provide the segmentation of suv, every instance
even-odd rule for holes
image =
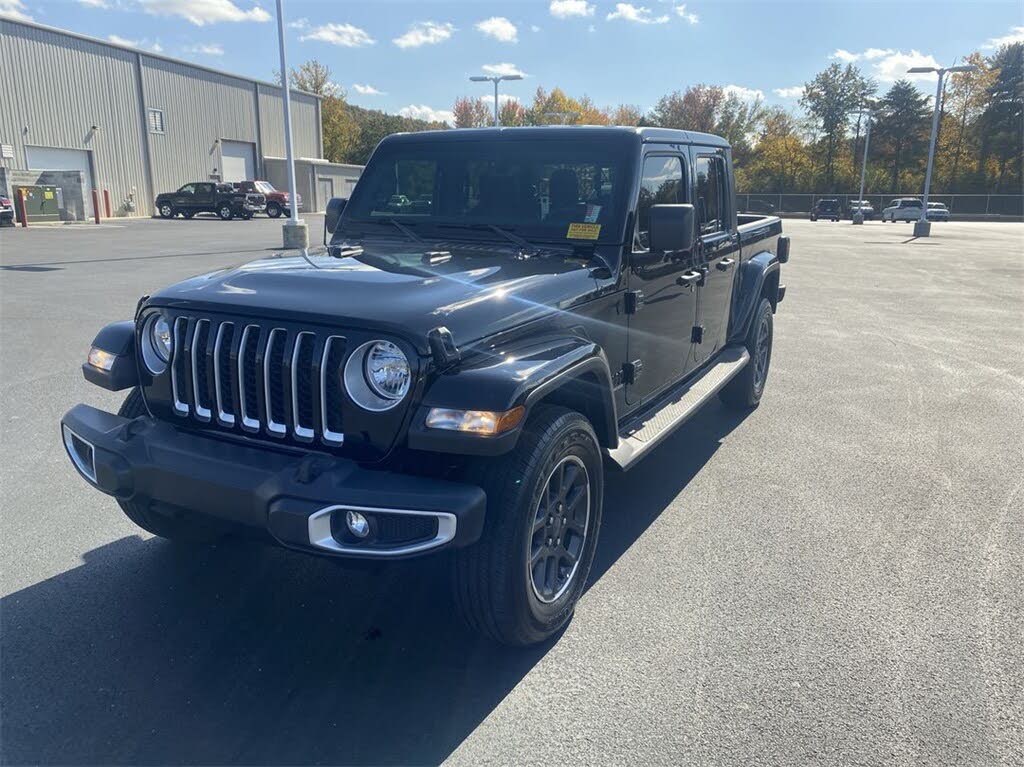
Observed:
[[[212,182],[195,182],[184,185],[175,192],[159,194],[156,199],[156,209],[161,217],[169,219],[179,214],[188,219],[201,212],[215,213],[223,220],[229,220],[236,216],[245,219],[251,219],[255,213],[263,210],[266,204],[263,194],[239,192],[232,184],[216,184]]]
[[[926,216],[929,221],[950,221],[950,212],[945,204],[940,202],[928,202],[927,207]]]
[[[902,221],[910,222],[919,220],[921,216],[922,204],[921,200],[916,198],[899,198],[892,201],[888,206],[883,209],[881,218],[883,222],[887,221],[891,222]]]
[[[290,197],[289,192],[277,190],[270,182],[262,180],[250,180],[235,183],[234,185],[239,191],[263,195],[266,201],[265,212],[270,218],[279,218],[282,214],[291,216]],[[296,209],[301,211],[303,207],[301,194],[296,193]]]
[[[82,371],[91,383],[129,393],[117,415],[80,403],[63,416],[61,428],[69,459],[89,484],[115,498],[130,519],[157,536],[208,541],[238,527],[260,530],[288,549],[346,560],[390,560],[451,552],[458,605],[470,626],[513,646],[541,642],[565,625],[584,590],[601,527],[605,466],[628,470],[714,397],[741,411],[757,407],[764,391],[772,352],[774,312],[786,293],[778,278],[790,248],[777,217],[736,214],[730,146],[708,134],[649,128],[574,127],[465,130],[392,135],[379,143],[349,200],[332,199],[325,217],[328,249],[273,257],[181,282],[140,300],[134,319],[109,325],[97,335]],[[432,204],[394,211],[395,195]]]
[[[9,225],[13,226],[15,217],[13,202],[6,194],[0,194],[0,226]]]
[[[840,219],[842,208],[840,201],[837,199],[822,199],[814,203],[810,212],[810,220],[815,222],[819,218],[826,218],[838,223]]]

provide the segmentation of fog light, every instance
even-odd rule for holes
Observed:
[[[359,539],[366,538],[370,531],[369,521],[359,512],[348,510],[345,517],[348,530]]]

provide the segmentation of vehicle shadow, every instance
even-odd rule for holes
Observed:
[[[445,759],[559,640],[523,651],[498,647],[471,634],[457,620],[448,587],[449,563],[443,559],[414,561],[386,569],[347,569],[330,560],[302,556],[246,541],[198,550],[132,535],[87,552],[80,566],[2,599],[0,761],[6,764],[227,764],[435,764]],[[629,474],[609,474],[602,538],[589,582],[600,579],[673,501],[744,417],[715,405],[706,409]]]

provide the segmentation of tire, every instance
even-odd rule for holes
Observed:
[[[116,500],[128,518],[137,525],[152,534],[167,539],[182,542],[205,544],[213,543],[224,535],[225,529],[213,521],[207,522],[199,518],[167,515],[152,511],[147,506],[128,500]],[[133,388],[117,414],[126,418],[134,418],[148,414],[141,392],[138,388]]]
[[[185,219],[190,220],[194,217],[195,213],[191,211],[187,212],[182,213],[182,215]]]
[[[223,204],[218,208],[217,213],[220,218],[225,221],[228,221],[232,219],[234,215],[232,208],[228,204]]]
[[[164,203],[160,205],[158,210],[159,214],[162,218],[169,219],[173,218],[176,213],[175,209],[168,203]]]
[[[810,215],[810,221],[814,222],[817,221],[817,217],[812,215],[811,217]]]
[[[267,215],[272,218],[279,218],[282,214],[282,210],[281,206],[277,203],[267,203],[266,211]]]
[[[479,543],[456,552],[454,578],[456,600],[464,620],[472,629],[498,642],[512,646],[527,646],[546,640],[567,624],[586,585],[600,530],[603,496],[603,465],[598,441],[590,422],[578,412],[561,407],[539,405],[529,419],[514,451],[499,458],[478,460],[467,467],[469,478],[485,490],[488,500],[484,529]],[[570,486],[569,492],[551,495],[549,480],[555,488],[563,478]],[[586,506],[585,519],[580,519],[583,502]],[[573,503],[564,503],[559,499],[574,498]],[[569,552],[577,554],[574,564]]]
[[[254,214],[248,211],[241,214],[241,218],[244,220],[248,220],[252,219]]]
[[[739,410],[749,410],[757,407],[762,397],[770,365],[773,337],[773,314],[770,302],[762,297],[744,343],[750,356],[748,364],[719,393],[720,400],[728,407]]]

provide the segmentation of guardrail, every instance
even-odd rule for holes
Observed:
[[[929,202],[942,202],[955,215],[1024,218],[1024,195],[950,194],[929,194]],[[857,193],[843,194],[740,193],[736,196],[739,209],[748,212],[775,213],[808,213],[815,202],[820,199],[838,199],[845,209],[849,210],[849,201],[858,199]],[[893,193],[889,194],[865,194],[863,198],[870,202],[877,214],[893,200],[900,197],[912,197],[920,199],[921,193]]]

